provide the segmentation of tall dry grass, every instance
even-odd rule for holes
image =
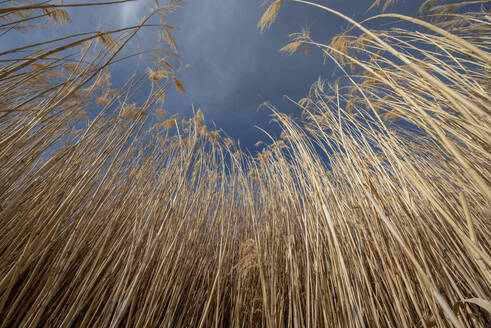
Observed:
[[[135,76],[117,91],[110,85],[110,72],[120,50],[141,30],[150,27],[149,21],[117,31],[87,33],[51,43],[4,51],[0,75],[0,326],[189,327],[448,327],[487,327],[490,321],[489,167],[490,151],[490,12],[469,12],[467,6],[486,1],[435,6],[434,1],[425,1],[420,19],[385,13],[360,23],[319,4],[294,0],[348,20],[354,27],[325,45],[312,40],[307,30],[294,34],[286,52],[315,46],[347,76],[345,82],[329,83],[320,80],[313,84],[306,98],[297,101],[303,120],[297,121],[269,106],[283,133],[254,157],[245,153],[219,131],[208,131],[201,109],[193,118],[182,120],[156,109],[171,85],[184,90],[170,62],[163,59],[141,76]],[[62,7],[46,8],[44,3],[25,5],[4,6],[0,12],[2,32],[45,16],[57,22],[70,22]],[[381,30],[365,28],[374,20],[407,21],[412,27]],[[161,28],[171,51],[177,50],[164,16],[175,6],[160,8]],[[275,1],[259,25],[266,28],[281,11],[282,1]],[[134,94],[151,80],[147,100],[133,104]]]

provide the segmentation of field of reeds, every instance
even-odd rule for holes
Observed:
[[[194,117],[181,119],[160,109],[169,88],[185,91],[177,70],[166,58],[178,50],[165,17],[182,3],[177,0],[156,7],[141,24],[116,30],[87,32],[13,49],[1,48],[0,59],[0,327],[490,327],[491,318],[490,223],[491,119],[491,16],[484,1],[421,1],[420,17],[411,17],[390,13],[390,7],[367,21],[357,22],[325,6],[328,1],[291,0],[343,18],[353,27],[327,44],[318,43],[303,29],[281,51],[290,54],[308,47],[317,49],[347,77],[338,82],[317,80],[297,103],[302,119],[296,120],[265,103],[283,133],[254,156],[240,149],[230,137],[207,128],[202,109]],[[67,8],[77,9],[72,2],[0,1],[0,39],[15,31],[36,29],[37,24],[71,24]],[[111,69],[136,34],[159,33],[162,45],[154,64],[145,73],[131,77],[120,89],[111,87]],[[262,30],[273,24],[284,0],[271,1],[257,26]],[[380,30],[366,27],[378,19],[393,23],[391,28]],[[134,102],[134,94],[144,89],[149,96],[142,102]],[[118,6],[125,1],[105,5]]]

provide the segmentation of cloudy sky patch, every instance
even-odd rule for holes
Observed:
[[[266,8],[260,6],[263,0],[198,0],[184,2],[183,7],[168,17],[168,22],[179,29],[172,34],[180,50],[180,58],[173,61],[180,67],[190,63],[190,68],[180,72],[177,77],[186,84],[186,94],[180,94],[173,89],[169,90],[165,109],[171,113],[179,113],[184,117],[192,114],[192,106],[201,107],[208,122],[213,122],[233,138],[241,140],[241,144],[252,151],[257,140],[267,138],[254,125],[262,126],[274,131],[268,126],[270,112],[257,109],[263,101],[269,101],[281,111],[297,116],[299,111],[285,96],[297,99],[304,97],[310,85],[319,77],[333,81],[334,64],[325,63],[319,51],[314,50],[308,55],[296,54],[292,56],[281,54],[277,51],[289,41],[288,35],[307,25],[311,26],[313,40],[328,43],[332,37],[344,31],[350,25],[337,17],[306,5],[285,0],[274,25],[263,33],[258,32],[256,25]],[[153,0],[139,0],[117,5],[70,9],[73,26],[32,33],[17,36],[12,33],[0,47],[3,49],[57,36],[53,34],[101,30],[107,30],[138,24],[154,5]],[[319,2],[359,20],[378,13],[378,9],[366,11],[373,1],[357,0],[320,0]],[[113,85],[122,85],[135,70],[143,72],[147,64],[133,59],[118,66],[113,72]],[[158,29],[148,28],[138,35],[138,41],[145,50],[155,46]],[[412,15],[416,14],[418,1],[402,0],[391,10]],[[139,51],[138,45],[134,42],[127,47],[126,54]],[[168,4],[168,0],[159,0],[161,6]],[[144,101],[144,92],[140,92],[141,98],[136,101]]]

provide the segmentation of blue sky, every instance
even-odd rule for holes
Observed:
[[[177,75],[186,85],[186,94],[180,94],[172,89],[167,96],[165,109],[171,113],[180,113],[183,118],[191,115],[193,106],[202,108],[208,125],[222,129],[235,140],[240,139],[241,145],[254,153],[256,141],[268,139],[255,125],[260,126],[274,133],[278,131],[269,124],[269,111],[257,107],[264,101],[269,101],[283,112],[297,114],[299,110],[284,97],[299,99],[304,97],[311,83],[319,77],[329,80],[335,80],[333,73],[335,69],[332,63],[324,63],[320,53],[314,49],[309,55],[296,54],[291,56],[281,54],[278,50],[288,42],[288,34],[299,31],[302,25],[310,25],[314,41],[327,42],[334,36],[345,30],[349,25],[337,17],[308,6],[285,0],[277,19],[270,29],[261,34],[255,26],[266,8],[260,6],[263,0],[207,0],[184,1],[184,6],[169,17],[169,23],[180,28],[173,34],[180,51],[180,59],[173,62],[184,65],[191,66]],[[153,0],[138,0],[121,5],[69,10],[73,20],[73,27],[64,26],[35,33],[10,34],[3,38],[0,50],[19,44],[25,44],[35,39],[48,39],[74,31],[105,30],[138,23],[153,5]],[[359,20],[378,13],[380,8],[368,10],[373,1],[369,0],[316,0],[321,3]],[[125,82],[127,77],[136,70],[144,70],[146,66],[144,59],[139,63],[135,60],[128,61],[113,71],[112,83],[116,86]],[[415,15],[421,0],[401,0],[388,10]],[[138,36],[143,47],[151,47],[155,39],[155,31],[149,30]],[[136,51],[138,46],[134,42],[128,51]],[[167,4],[168,0],[160,0],[161,5]]]

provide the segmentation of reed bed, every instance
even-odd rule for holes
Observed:
[[[327,60],[333,60],[346,77],[338,82],[315,81],[305,98],[296,101],[302,118],[297,121],[266,103],[283,132],[255,156],[244,152],[222,132],[208,130],[202,110],[197,110],[194,117],[182,120],[160,109],[169,87],[185,91],[176,71],[162,54],[144,75],[136,75],[118,90],[110,85],[111,68],[121,50],[137,33],[156,25],[167,44],[159,53],[171,55],[178,52],[165,16],[181,4],[177,0],[155,10],[148,18],[160,16],[160,23],[151,25],[149,20],[123,30],[88,33],[59,41],[4,51],[0,75],[0,327],[366,327],[487,327],[490,322],[490,130],[490,12],[472,10],[488,1],[474,1],[437,5],[434,0],[422,3],[420,18],[384,13],[359,23],[322,5],[301,0],[292,1],[345,18],[353,27],[327,44],[316,43],[306,29],[292,35],[292,42],[281,49],[289,54],[307,47],[319,49]],[[0,12],[0,33],[36,23],[39,16],[69,25],[70,18],[62,6],[3,2]],[[282,0],[273,1],[258,25],[266,29],[281,12]],[[368,27],[375,20],[390,20],[396,27],[382,31]],[[148,87],[147,100],[135,104],[134,92]]]

